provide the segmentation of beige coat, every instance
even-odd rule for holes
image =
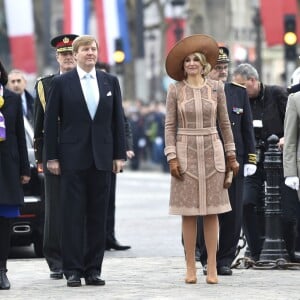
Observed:
[[[283,159],[284,177],[293,176],[300,177],[300,115],[300,92],[298,92],[290,95],[289,96],[286,109],[284,124],[284,136]],[[298,196],[300,200],[300,190],[298,190]]]
[[[221,131],[224,142],[225,151],[234,151],[235,147],[226,105],[226,101],[223,82],[207,79],[201,88],[194,88],[190,86],[185,82],[178,82],[169,86],[166,104],[165,141],[166,142],[165,153],[168,160],[177,157],[185,180],[181,181],[173,177],[171,179],[170,207],[170,214],[185,215],[202,215],[223,213],[231,210],[228,194],[227,190],[223,188],[225,169],[224,149],[216,128],[217,120]]]

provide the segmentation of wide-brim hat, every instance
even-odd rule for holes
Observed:
[[[208,63],[210,64],[213,69],[217,61],[219,54],[219,48],[217,42],[210,36],[202,34],[195,34],[184,38],[175,44],[168,54],[165,62],[166,71],[169,76],[177,81],[180,81],[184,79],[183,61],[190,54],[198,52],[204,54]]]

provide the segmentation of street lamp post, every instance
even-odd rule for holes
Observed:
[[[254,15],[252,19],[254,25],[255,31],[255,43],[256,55],[255,66],[258,72],[259,76],[262,76],[262,58],[261,47],[262,43],[261,30],[261,23],[260,8],[257,6],[259,5],[255,3],[253,6],[254,10]]]
[[[150,69],[149,88],[149,100],[152,101],[156,100],[156,77],[155,70],[156,66],[155,61],[156,57],[155,55],[156,39],[156,35],[152,32],[149,33],[147,40],[148,38],[150,47],[149,56]]]
[[[173,8],[174,22],[175,23],[174,34],[177,43],[181,39],[183,35],[183,29],[181,25],[181,21],[180,15],[181,11],[180,10],[178,14],[178,10],[177,8],[181,9],[185,4],[185,0],[174,0],[170,2]]]

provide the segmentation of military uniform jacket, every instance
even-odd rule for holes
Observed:
[[[249,101],[248,95],[245,87],[238,85],[234,83],[225,83],[225,92],[228,112],[235,143],[237,157],[241,158],[243,163],[255,163],[255,156],[253,156],[255,153],[255,140],[254,135],[252,114]]]
[[[48,172],[45,163],[45,158],[43,161],[44,154],[43,156],[44,126],[44,119],[45,109],[46,103],[48,99],[49,90],[53,79],[55,75],[53,74],[42,78],[37,81],[35,86],[36,94],[34,124],[34,144],[35,158],[37,163],[41,163],[44,162],[44,172]]]

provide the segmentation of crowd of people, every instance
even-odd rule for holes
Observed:
[[[129,250],[131,246],[120,244],[115,235],[115,192],[118,173],[123,172],[127,159],[130,170],[139,171],[145,161],[157,165],[162,172],[171,172],[169,213],[182,217],[182,234],[186,265],[185,283],[194,285],[197,280],[196,260],[201,261],[207,284],[218,284],[218,275],[232,275],[231,266],[234,260],[241,232],[245,234],[251,260],[258,261],[263,247],[264,224],[257,212],[264,203],[266,172],[264,165],[264,154],[268,147],[267,137],[275,133],[280,139],[278,146],[283,153],[284,174],[281,179],[282,235],[290,261],[300,263],[300,258],[296,253],[297,229],[300,212],[298,159],[296,155],[300,144],[298,102],[300,88],[287,89],[280,86],[263,84],[256,69],[248,63],[238,65],[232,72],[232,81],[228,81],[229,75],[230,54],[227,47],[221,46],[209,35],[197,34],[182,38],[169,52],[166,59],[166,72],[174,81],[169,86],[165,101],[146,104],[141,101],[130,103],[122,100],[121,91],[117,77],[111,74],[108,65],[98,61],[99,44],[93,36],[67,34],[54,37],[50,42],[55,50],[58,67],[58,73],[44,76],[36,81],[34,97],[26,90],[26,78],[24,72],[14,69],[8,73],[0,62],[0,233],[1,237],[0,254],[0,289],[10,289],[10,283],[6,275],[10,241],[10,218],[18,216],[23,200],[22,185],[30,181],[30,173],[23,121],[23,117],[27,117],[34,129],[34,144],[37,166],[44,171],[45,197],[44,254],[52,279],[66,278],[68,287],[80,287],[82,277],[87,285],[103,286],[106,282],[100,277],[105,250]]]

